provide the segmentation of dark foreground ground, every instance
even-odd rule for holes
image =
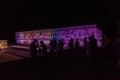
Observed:
[[[0,80],[70,80],[78,80],[76,79],[83,80],[120,80],[120,72],[119,68],[116,68],[111,65],[103,64],[105,65],[97,64],[89,64],[83,61],[77,60],[79,61],[75,60],[67,59],[66,57],[66,60],[58,60],[52,59],[38,58],[38,60],[37,61],[33,63],[31,60],[32,59],[25,59],[12,62],[0,64]]]
[[[19,59],[16,61],[9,62],[0,64],[0,80],[120,80],[120,68],[117,66],[110,64],[105,64],[98,62],[97,62],[94,64],[89,64],[89,60],[85,57],[85,55],[80,56],[82,55],[76,54],[77,55],[69,54],[72,52],[65,52],[63,53],[67,55],[57,55],[57,53],[50,55],[46,57],[42,57],[38,56],[36,60],[34,61],[28,57],[23,57],[23,59]]]

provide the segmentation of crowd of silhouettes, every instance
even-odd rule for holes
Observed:
[[[88,62],[86,63],[97,64],[95,63],[111,64],[119,64],[120,58],[120,36],[116,36],[118,37],[114,40],[113,41],[106,36],[104,34],[102,41],[101,39],[102,46],[100,47],[97,46],[97,42],[98,42],[94,35],[90,35],[92,36],[86,37],[83,39],[84,46],[82,46],[80,45],[80,41],[78,37],[75,41],[73,40],[75,39],[71,38],[68,43],[68,48],[70,49],[65,50],[64,47],[65,44],[64,39],[59,39],[58,42],[55,38],[51,39],[49,45],[47,45],[43,42],[45,41],[40,41],[40,42],[39,44],[37,39],[35,39],[32,43],[31,41],[30,48],[30,52],[31,56],[33,59],[37,57],[37,53],[38,54],[41,56],[47,56],[51,54],[52,56],[52,54],[57,55],[58,53],[60,57],[62,54],[62,57],[68,56],[68,55],[72,57],[72,58],[74,57],[78,57],[78,59],[82,59],[84,62],[84,60]],[[119,50],[118,48],[119,46]],[[49,47],[49,51],[48,49]]]

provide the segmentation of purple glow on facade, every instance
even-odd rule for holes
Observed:
[[[37,30],[30,31],[18,32],[14,33],[16,34],[16,40],[17,44],[30,44],[33,39],[38,39],[39,41],[43,40],[46,44],[47,45],[49,44],[50,40],[54,38],[58,41],[60,39],[64,39],[65,43],[65,46],[63,47],[67,47],[68,41],[69,43],[70,38],[74,38],[72,39],[76,40],[76,38],[79,38],[80,46],[84,46],[83,41],[84,38],[87,37],[92,36],[90,35],[94,34],[96,39],[98,40],[97,45],[100,46],[102,45],[100,41],[102,40],[102,31],[98,29],[96,24],[92,24],[94,25],[77,26],[71,27],[59,28],[53,29]]]

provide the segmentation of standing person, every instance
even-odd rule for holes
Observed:
[[[55,52],[57,49],[57,42],[55,38],[53,38],[53,51]]]
[[[53,55],[54,49],[53,44],[53,40],[50,40],[49,47],[50,45],[50,53],[52,53]]]
[[[89,42],[90,55],[91,64],[92,63],[94,63],[96,61],[97,57],[97,39],[95,39],[94,35],[92,35]]]
[[[68,42],[69,49],[69,54],[67,55],[72,57],[73,55],[74,50],[73,52],[74,48],[74,42],[73,38],[71,38],[69,44]]]
[[[60,47],[62,47],[60,38],[58,41],[58,51],[60,52],[62,48]]]
[[[83,41],[85,49],[86,47],[87,49],[87,37],[85,37]]]
[[[91,52],[90,48],[91,36],[89,36],[88,39],[87,50],[88,60],[90,63],[91,59]]]
[[[113,45],[113,51],[115,55],[116,59],[116,60],[115,64],[116,62],[119,67],[120,65],[120,35],[117,35],[116,39]]]
[[[88,41],[88,37],[85,37],[83,40],[84,45],[83,50],[84,48],[84,52],[86,55],[88,59],[89,56],[89,51],[88,46],[89,48],[88,43],[90,43]],[[91,40],[89,36],[89,41]]]
[[[43,51],[43,47],[40,40],[39,44],[40,42],[39,49],[39,55],[42,56],[43,56],[43,52],[42,49]]]
[[[70,50],[73,50],[74,46],[74,42],[73,38],[71,38],[69,43],[68,44]]]
[[[63,38],[61,41],[62,48],[62,52],[64,49],[64,45],[65,43]]]
[[[77,59],[80,53],[80,45],[78,37],[75,42],[75,50],[73,56],[77,57]]]
[[[110,38],[109,40],[107,35],[103,35],[102,46],[102,53],[101,51],[102,55],[101,53],[102,57],[103,58],[101,58],[103,63],[109,64],[107,63],[109,63],[109,59],[110,53],[109,55],[110,51],[109,53],[110,49],[109,51],[110,47]]]
[[[78,50],[79,48],[79,39],[77,38],[75,42],[75,49]]]
[[[61,52],[63,51],[64,44],[64,40],[62,39],[60,40],[58,40],[58,51]]]
[[[36,39],[35,38],[33,42],[31,42],[30,47],[30,54],[33,59],[35,59],[37,56],[37,52],[38,44],[38,40]]]
[[[47,54],[47,48],[46,44],[42,41],[40,41],[41,46],[40,44],[40,51],[42,52],[39,52],[46,56]]]
[[[114,60],[115,62],[115,57],[116,57],[113,51],[115,47],[115,45],[113,48],[114,42],[115,41],[116,42],[114,39],[113,41],[114,38],[109,37],[111,36],[104,36],[103,39],[104,39],[103,42],[103,51],[102,49],[104,56],[103,54],[104,58],[104,63],[107,64],[113,64]],[[116,49],[116,51],[117,51],[117,50]]]

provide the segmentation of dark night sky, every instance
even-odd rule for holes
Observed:
[[[105,27],[98,26],[101,28],[99,29],[107,30],[108,28],[112,30],[113,30],[113,27],[111,27],[111,24],[116,21],[120,18],[119,11],[120,9],[119,2],[114,2],[116,1],[109,0],[109,2],[105,1],[88,1],[86,0],[78,2],[67,2],[63,1],[51,2],[53,1],[47,2],[49,1],[43,2],[28,1],[22,0],[2,0],[4,1],[0,2],[0,25],[2,29],[0,29],[0,39],[3,39],[14,40],[14,32],[19,31],[36,29],[51,28],[61,27],[70,26],[87,24],[96,23],[103,24],[101,25]]]

